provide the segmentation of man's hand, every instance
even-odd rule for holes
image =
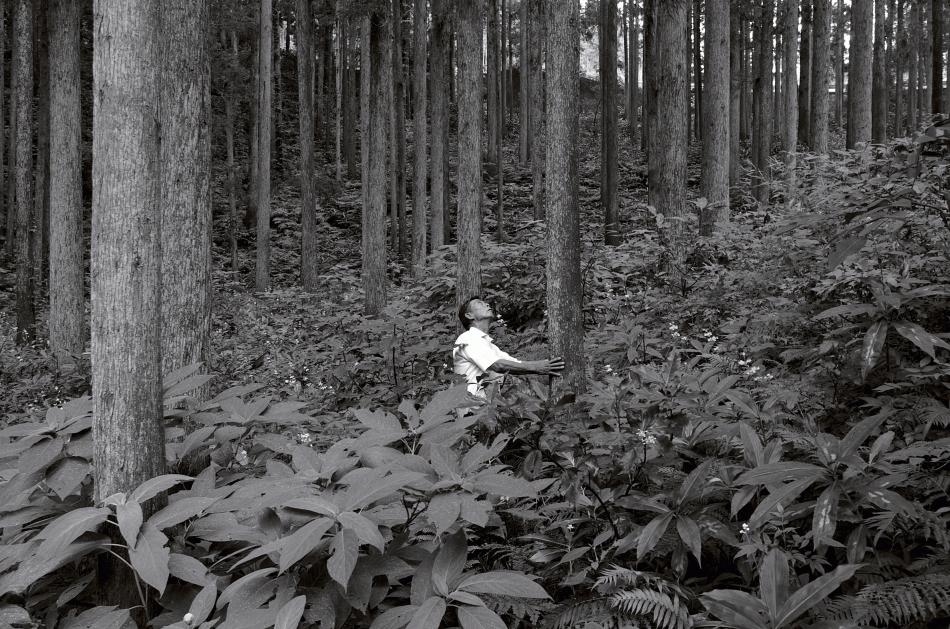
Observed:
[[[546,362],[546,367],[542,367],[542,371],[539,372],[544,375],[556,376],[560,376],[565,366],[564,360],[560,357],[558,357],[545,361],[540,361],[543,366]]]
[[[547,360],[531,361],[525,361],[519,362],[502,359],[495,362],[488,370],[504,373],[515,374],[530,374],[554,376],[560,376],[565,366],[563,359],[559,357]]]

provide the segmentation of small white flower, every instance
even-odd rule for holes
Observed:
[[[606,366],[605,364],[605,370],[607,374],[612,373],[612,369],[611,365],[607,364]]]
[[[718,341],[718,337],[714,336],[709,336],[708,338],[708,342],[712,343],[716,343]]]
[[[750,526],[746,523],[742,524],[741,529],[742,534],[746,535],[750,534],[751,530]]]
[[[194,618],[193,614],[189,612],[184,615],[183,620],[186,624],[190,624],[194,619]]]

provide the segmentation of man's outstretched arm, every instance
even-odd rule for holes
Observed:
[[[494,362],[489,370],[501,373],[518,374],[531,374],[560,376],[561,372],[564,368],[564,361],[559,357],[548,360],[530,361],[519,361],[504,359],[500,359]]]

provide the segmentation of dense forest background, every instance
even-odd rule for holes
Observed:
[[[697,627],[752,629],[946,626],[950,611],[950,353],[948,231],[950,227],[950,7],[940,0],[161,0],[3,0],[0,12],[0,243],[0,626],[99,629],[127,627],[439,629]],[[494,341],[521,358],[565,357],[563,378],[517,378],[484,405],[470,400],[450,361],[459,303],[478,294],[495,305]]]

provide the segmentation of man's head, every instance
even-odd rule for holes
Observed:
[[[463,302],[459,309],[458,313],[459,321],[464,329],[468,329],[473,326],[477,322],[483,320],[495,321],[496,316],[490,305],[479,297],[476,296]]]

